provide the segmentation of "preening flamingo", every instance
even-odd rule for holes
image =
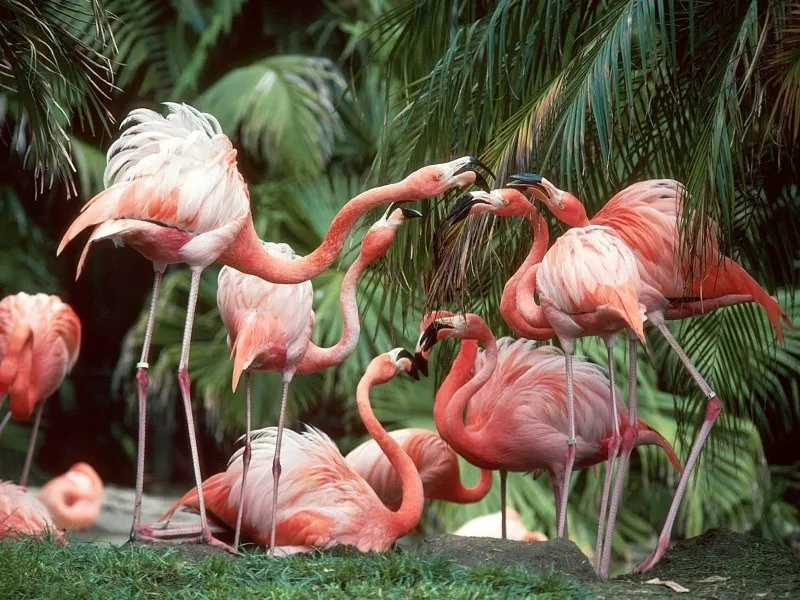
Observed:
[[[721,253],[715,235],[718,226],[710,220],[701,228],[703,256],[695,260],[682,250],[680,229],[684,190],[681,183],[673,180],[652,180],[635,183],[617,194],[589,221],[585,209],[575,196],[558,188],[537,174],[514,175],[507,185],[530,190],[533,196],[546,204],[560,220],[575,227],[599,224],[623,241],[634,252],[642,282],[657,293],[643,298],[649,320],[666,339],[707,399],[706,411],[703,423],[693,445],[656,547],[638,570],[646,571],[662,558],[669,544],[673,524],[690,476],[706,438],[723,407],[718,397],[698,371],[665,324],[664,319],[680,319],[703,314],[722,307],[747,302],[757,302],[764,308],[779,341],[783,338],[781,321],[792,327],[784,310],[737,262]],[[633,431],[622,443],[623,450],[612,502],[600,575],[607,576],[611,547],[610,537],[632,444]],[[631,358],[635,362],[635,340],[631,340]]]
[[[472,519],[453,531],[453,535],[472,537],[505,538],[517,541],[534,542],[547,541],[548,537],[542,532],[529,530],[524,526],[518,512],[509,506],[505,512],[505,518],[501,519],[502,513],[498,512],[482,515]],[[507,522],[507,535],[501,535],[501,521]]]
[[[63,534],[56,526],[46,507],[35,497],[29,493],[22,487],[8,481],[0,481],[0,542],[4,539],[19,540],[21,536],[42,537],[50,535],[58,542],[62,544],[66,541]]]
[[[272,513],[272,504],[264,500],[271,496],[273,481],[269,467],[273,457],[277,434],[275,427],[253,432],[252,474],[247,481],[245,491],[246,508],[242,528],[246,537],[263,547],[269,543],[273,517],[277,524],[276,544],[284,552],[299,552],[339,545],[351,545],[362,551],[386,551],[401,537],[417,526],[423,510],[424,500],[422,481],[412,460],[383,428],[373,413],[369,401],[370,387],[388,382],[401,370],[418,378],[412,355],[399,347],[372,360],[358,386],[357,401],[359,413],[368,431],[384,452],[401,480],[402,500],[396,512],[387,508],[364,478],[350,466],[332,441],[322,431],[308,427],[302,435],[287,429],[284,452],[284,479],[280,490],[278,512]],[[221,522],[232,528],[236,522],[239,490],[242,480],[242,449],[233,455],[226,472],[212,476],[206,483],[209,511]],[[180,507],[198,509],[198,491],[191,490],[166,512],[162,519],[169,517]],[[152,526],[153,535],[170,536],[186,529],[179,526],[160,530]]]
[[[472,487],[466,487],[461,480],[457,454],[440,436],[431,430],[410,428],[392,431],[389,434],[413,461],[422,481],[425,498],[463,504],[477,502],[487,495],[492,485],[492,471],[482,470],[478,483]],[[346,462],[369,483],[383,503],[391,509],[396,510],[402,500],[402,484],[396,472],[375,440],[368,440],[346,455]]]
[[[191,334],[201,272],[214,261],[276,283],[300,283],[317,276],[332,264],[341,251],[351,229],[366,211],[392,202],[430,198],[452,189],[478,183],[487,188],[485,180],[474,169],[483,164],[474,157],[465,157],[441,164],[422,167],[400,182],[367,190],[349,201],[336,216],[322,244],[308,256],[297,259],[274,256],[263,247],[255,232],[249,204],[249,192],[237,168],[236,151],[214,117],[185,104],[166,103],[170,114],[166,117],[147,109],[134,109],[120,126],[130,125],[110,147],[104,177],[107,188],[90,200],[62,238],[57,254],[85,228],[95,226],[79,261],[77,273],[79,277],[89,248],[93,242],[109,238],[128,244],[154,263],[155,277],[141,360],[137,365],[139,424],[136,495],[131,539],[140,537],[140,511],[143,480],[148,358],[158,294],[166,264],[188,263],[192,274],[178,376],[186,417],[196,485],[201,489],[199,507],[202,526],[201,540],[218,545],[207,526],[191,405],[188,365]]]
[[[570,421],[567,384],[563,367],[564,353],[554,346],[534,348],[531,341],[503,338],[497,342],[486,324],[478,315],[468,314],[436,318],[420,338],[416,360],[424,363],[426,353],[440,340],[450,338],[480,341],[486,349],[474,359],[474,376],[458,388],[448,402],[440,432],[456,452],[480,468],[525,472],[544,470],[551,474],[559,524],[566,521],[564,500],[568,459],[562,450],[570,434],[576,437],[575,467],[580,470],[608,459],[608,447],[614,437],[614,425],[617,419],[623,432],[630,428],[623,406],[616,406],[610,401],[609,382],[601,368],[583,360],[576,360],[573,371],[576,405],[574,426]],[[637,419],[635,427],[639,433],[637,443],[658,445],[664,449],[673,465],[680,469],[680,465],[669,443],[641,419]],[[462,419],[466,409],[466,422]]]
[[[246,372],[246,440],[243,455],[243,479],[246,479],[251,456],[250,438],[251,416],[250,391],[250,372],[255,371],[279,371],[283,378],[276,448],[273,466],[273,513],[277,508],[280,473],[280,454],[289,384],[296,372],[311,373],[339,364],[349,356],[356,347],[360,332],[356,294],[358,280],[371,263],[385,255],[392,243],[400,226],[408,219],[422,216],[418,211],[391,205],[383,217],[371,227],[365,236],[358,257],[348,269],[341,286],[341,308],[344,324],[343,337],[331,348],[319,348],[310,341],[314,323],[314,314],[312,309],[313,289],[310,281],[297,284],[275,284],[226,266],[221,269],[218,279],[217,302],[222,320],[228,332],[228,342],[234,362],[233,387],[235,391],[242,372]],[[295,256],[288,245],[263,242],[270,253],[291,258]],[[237,523],[233,547],[238,547],[240,527]],[[244,501],[243,492],[240,501],[240,512]]]
[[[0,423],[0,433],[11,417],[18,421],[24,421],[30,418],[35,408],[36,414],[29,444],[20,480],[20,486],[26,486],[45,400],[56,391],[77,361],[81,338],[81,323],[73,309],[55,296],[43,294],[28,295],[24,292],[0,299],[0,409],[4,403],[6,396],[10,396],[10,410]]]
[[[84,462],[79,462],[72,466],[69,471],[52,479],[43,486],[37,495],[38,499],[46,506],[57,527],[68,530],[77,529],[87,529],[96,523],[102,509],[103,491],[103,483],[96,471],[88,464]]]

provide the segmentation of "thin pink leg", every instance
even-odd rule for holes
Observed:
[[[11,414],[10,409],[6,414],[2,421],[0,423],[0,434],[1,434],[4,428],[10,419],[11,418]],[[2,402],[0,400],[0,407],[2,406]]]
[[[574,351],[574,344],[571,340],[565,343],[562,339],[562,346],[565,353],[569,431],[569,437],[567,441],[566,458],[566,464],[564,474],[563,486],[561,494],[561,507],[559,513],[557,536],[564,538],[566,535],[567,510],[571,473],[574,465],[577,440],[575,432],[575,426],[572,355]]]
[[[245,446],[242,457],[243,465],[242,479],[237,518],[234,542],[234,548],[238,549],[240,539],[241,525],[243,517],[245,489],[246,485],[247,475],[251,458],[251,375],[249,370],[245,370],[246,397],[246,439]]]
[[[608,354],[609,376],[613,416],[613,434],[609,444],[608,461],[600,510],[594,558],[595,562],[595,567],[599,572],[603,545],[603,537],[609,497],[616,459],[621,443],[619,432],[619,425],[618,412],[615,389],[615,372],[613,351],[616,339],[615,334],[605,339]]]
[[[507,498],[507,471],[503,470],[499,470],[500,478],[501,511],[501,539],[507,539],[507,522],[506,518]]]
[[[236,553],[235,549],[214,538],[209,527],[206,513],[199,459],[191,401],[190,379],[188,369],[189,352],[194,314],[196,305],[202,268],[193,267],[192,273],[188,307],[181,354],[178,372],[178,379],[186,414],[189,439],[198,496],[198,501],[202,533],[200,541],[215,546],[221,547],[232,552]]]
[[[704,420],[693,446],[681,477],[666,520],[655,549],[647,559],[637,568],[637,572],[647,571],[663,557],[669,545],[672,528],[692,471],[697,461],[703,445],[723,408],[722,403],[690,360],[659,316],[653,319],[648,316],[666,339],[708,400]]]
[[[136,480],[135,485],[135,501],[132,527],[130,537],[132,541],[140,538],[141,503],[142,503],[145,456],[146,423],[147,398],[149,383],[148,370],[149,366],[148,361],[159,291],[165,266],[154,262],[155,274],[151,302],[140,361],[136,365],[137,369],[138,409],[139,413]]]
[[[285,413],[287,401],[289,384],[293,376],[293,372],[284,372],[283,378],[281,404],[276,442],[275,453],[273,461],[273,497],[271,519],[270,550],[270,556],[274,556],[278,508],[278,495],[279,481],[281,472],[280,457],[280,453],[285,417]]]
[[[564,474],[558,475],[554,473],[550,473],[553,487],[556,515],[556,523],[560,522],[561,508],[561,501],[564,488]],[[568,524],[565,520],[565,535],[568,535]]]
[[[19,484],[21,488],[26,488],[34,451],[35,447],[35,443],[37,438],[45,399],[42,399],[39,403],[37,409],[32,432]]]
[[[617,471],[614,491],[611,502],[601,558],[599,565],[599,574],[602,579],[607,579],[610,566],[610,558],[613,542],[613,536],[618,509],[621,498],[623,484],[632,451],[635,446],[637,438],[637,429],[636,425],[637,419],[637,353],[638,343],[636,338],[631,335],[629,339],[629,390],[628,427],[622,438],[622,450]]]

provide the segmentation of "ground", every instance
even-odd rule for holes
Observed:
[[[560,540],[536,543],[513,542],[494,539],[441,536],[429,539],[418,551],[363,555],[345,548],[312,555],[271,559],[263,551],[250,551],[239,557],[195,545],[116,545],[75,541],[69,546],[30,542],[0,544],[0,599],[9,598],[193,598],[493,598],[640,598],[767,599],[800,597],[800,563],[788,547],[772,541],[722,530],[712,530],[698,537],[678,543],[661,565],[645,575],[624,575],[602,583],[594,575],[587,560],[574,544]],[[666,586],[645,583],[655,578],[677,584],[688,591],[679,593]]]

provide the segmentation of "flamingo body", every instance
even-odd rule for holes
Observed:
[[[56,526],[62,529],[86,529],[94,525],[99,517],[102,508],[103,490],[103,483],[96,471],[88,463],[80,462],[72,466],[69,471],[52,479],[41,488],[37,497],[47,508]]]
[[[501,538],[501,519],[502,513],[499,511],[494,513],[482,515],[470,520],[454,531],[453,535],[472,537]],[[524,525],[517,511],[510,507],[506,509],[507,539],[530,542],[547,541],[548,537],[541,532],[528,530]]]
[[[24,536],[41,537],[51,534],[57,542],[64,543],[65,539],[62,532],[57,528],[47,509],[37,498],[26,492],[24,488],[8,481],[0,481],[0,542],[4,539],[19,540]]]

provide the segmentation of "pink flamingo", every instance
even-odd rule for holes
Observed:
[[[402,489],[402,500],[396,512],[387,508],[364,478],[350,466],[332,441],[321,431],[308,426],[303,434],[286,430],[284,485],[281,490],[278,512],[272,512],[272,505],[263,500],[270,495],[273,482],[267,467],[273,456],[277,433],[275,427],[253,432],[253,451],[254,475],[248,479],[245,494],[247,508],[242,526],[246,536],[260,546],[270,543],[271,522],[277,521],[277,544],[284,553],[301,552],[338,545],[351,545],[362,551],[386,551],[401,537],[417,526],[423,510],[424,496],[422,481],[412,460],[382,427],[370,408],[369,395],[372,386],[386,383],[402,371],[418,378],[412,355],[400,347],[372,359],[358,386],[357,401],[359,413],[368,431],[383,451],[400,478]],[[237,518],[238,486],[242,485],[242,449],[233,455],[226,472],[212,476],[206,483],[209,510],[222,523],[232,528]],[[197,490],[191,490],[168,510],[161,520],[171,516],[181,505],[195,511],[198,507]],[[180,535],[188,528],[177,526],[160,530],[151,528],[154,535]]]
[[[365,212],[391,202],[431,198],[451,189],[478,183],[487,188],[485,180],[474,169],[484,165],[474,157],[463,157],[447,163],[422,167],[400,182],[367,190],[349,201],[337,215],[321,245],[308,256],[296,259],[271,255],[258,240],[250,211],[249,193],[235,161],[237,153],[214,117],[185,104],[165,103],[171,113],[166,117],[147,109],[133,109],[121,126],[132,125],[110,146],[104,180],[109,187],[87,202],[60,242],[57,254],[84,229],[95,226],[80,259],[76,275],[79,276],[92,242],[110,238],[128,244],[154,264],[155,276],[141,359],[137,365],[139,424],[136,493],[131,539],[141,538],[140,521],[143,479],[148,359],[158,295],[166,264],[188,264],[192,274],[178,375],[186,417],[196,485],[201,489],[199,510],[203,526],[200,540],[219,546],[206,523],[198,455],[192,416],[188,364],[191,334],[201,272],[215,261],[275,283],[303,283],[327,269],[340,253],[350,231]]]
[[[630,428],[627,416],[622,409],[609,401],[609,383],[601,368],[584,361],[578,360],[573,372],[577,422],[571,422],[567,399],[569,390],[562,367],[564,352],[554,347],[533,348],[531,341],[504,338],[498,343],[479,315],[468,314],[436,318],[421,336],[417,349],[417,363],[424,363],[426,353],[440,340],[450,338],[480,341],[486,349],[473,360],[475,373],[448,401],[440,432],[460,455],[480,468],[528,472],[541,469],[550,473],[553,484],[559,525],[566,521],[564,502],[568,457],[559,451],[571,435],[576,437],[575,468],[580,469],[595,465],[607,459],[609,445],[614,438],[614,427],[618,420],[623,432]],[[673,465],[680,470],[680,465],[669,443],[641,419],[637,419],[635,427],[639,433],[637,441],[642,444],[656,444],[664,449]],[[469,361],[470,353],[462,360],[463,346],[457,360]],[[467,423],[462,422],[465,408]],[[462,374],[467,370],[459,366]]]
[[[463,504],[477,502],[487,495],[492,486],[492,476],[491,471],[482,470],[477,485],[467,488],[461,480],[457,455],[453,449],[435,432],[424,429],[409,428],[392,431],[389,434],[413,461],[422,481],[425,498]],[[385,455],[375,440],[368,440],[346,455],[346,462],[367,481],[384,504],[392,510],[396,510],[402,499],[402,483]]]
[[[46,506],[57,527],[68,530],[77,529],[86,529],[95,524],[101,512],[103,495],[103,483],[96,471],[88,464],[84,462],[78,462],[71,467],[69,471],[52,479],[43,486],[37,495],[38,499]]]
[[[56,526],[46,507],[34,496],[26,492],[25,488],[8,481],[0,481],[0,542],[4,539],[20,540],[22,536],[40,537],[51,536],[60,544],[66,543],[64,535]]]
[[[26,486],[45,400],[57,390],[78,359],[81,336],[81,323],[73,309],[57,297],[44,294],[29,295],[24,292],[3,298],[0,302],[0,409],[6,396],[10,396],[10,410],[0,423],[0,433],[12,415],[16,421],[24,421],[30,418],[35,408],[36,415],[20,481],[22,488]]]
[[[393,242],[397,231],[407,219],[421,217],[418,211],[392,205],[381,219],[372,226],[365,236],[357,259],[348,269],[341,286],[341,308],[344,324],[343,336],[333,347],[321,348],[309,341],[315,323],[312,308],[313,289],[310,281],[297,284],[275,284],[226,266],[219,272],[217,300],[222,320],[228,332],[228,340],[234,360],[233,387],[235,391],[242,372],[246,371],[246,441],[243,453],[243,479],[247,476],[251,456],[250,437],[251,414],[250,393],[250,372],[255,371],[281,371],[283,379],[280,412],[273,469],[273,511],[277,510],[280,472],[280,454],[289,384],[296,372],[311,373],[342,363],[356,347],[360,332],[356,293],[359,279],[371,263],[385,255]],[[272,253],[289,257],[295,256],[288,245],[264,242],[264,246]],[[240,527],[237,523],[233,547],[238,547]],[[240,500],[240,512],[243,507],[245,486],[243,482]]]
[[[651,554],[637,570],[646,572],[661,559],[668,548],[672,529],[685,489],[702,447],[723,407],[719,398],[693,364],[665,324],[665,319],[680,319],[704,314],[722,307],[747,302],[757,302],[764,308],[780,342],[783,338],[781,320],[792,327],[784,310],[737,262],[721,253],[715,235],[717,225],[709,219],[702,233],[703,256],[694,260],[681,251],[679,226],[683,205],[683,185],[675,180],[652,180],[636,183],[616,194],[590,221],[583,206],[576,197],[555,187],[552,183],[535,174],[514,175],[508,185],[529,189],[534,197],[545,203],[560,220],[574,227],[602,226],[623,241],[634,252],[642,282],[655,292],[643,298],[649,320],[666,339],[707,399],[706,411],[703,423],[693,445],[656,547]],[[611,548],[610,538],[635,432],[631,432],[622,443],[621,465],[612,500],[601,570],[601,576],[607,575]],[[631,339],[631,356],[636,360],[636,341]]]

